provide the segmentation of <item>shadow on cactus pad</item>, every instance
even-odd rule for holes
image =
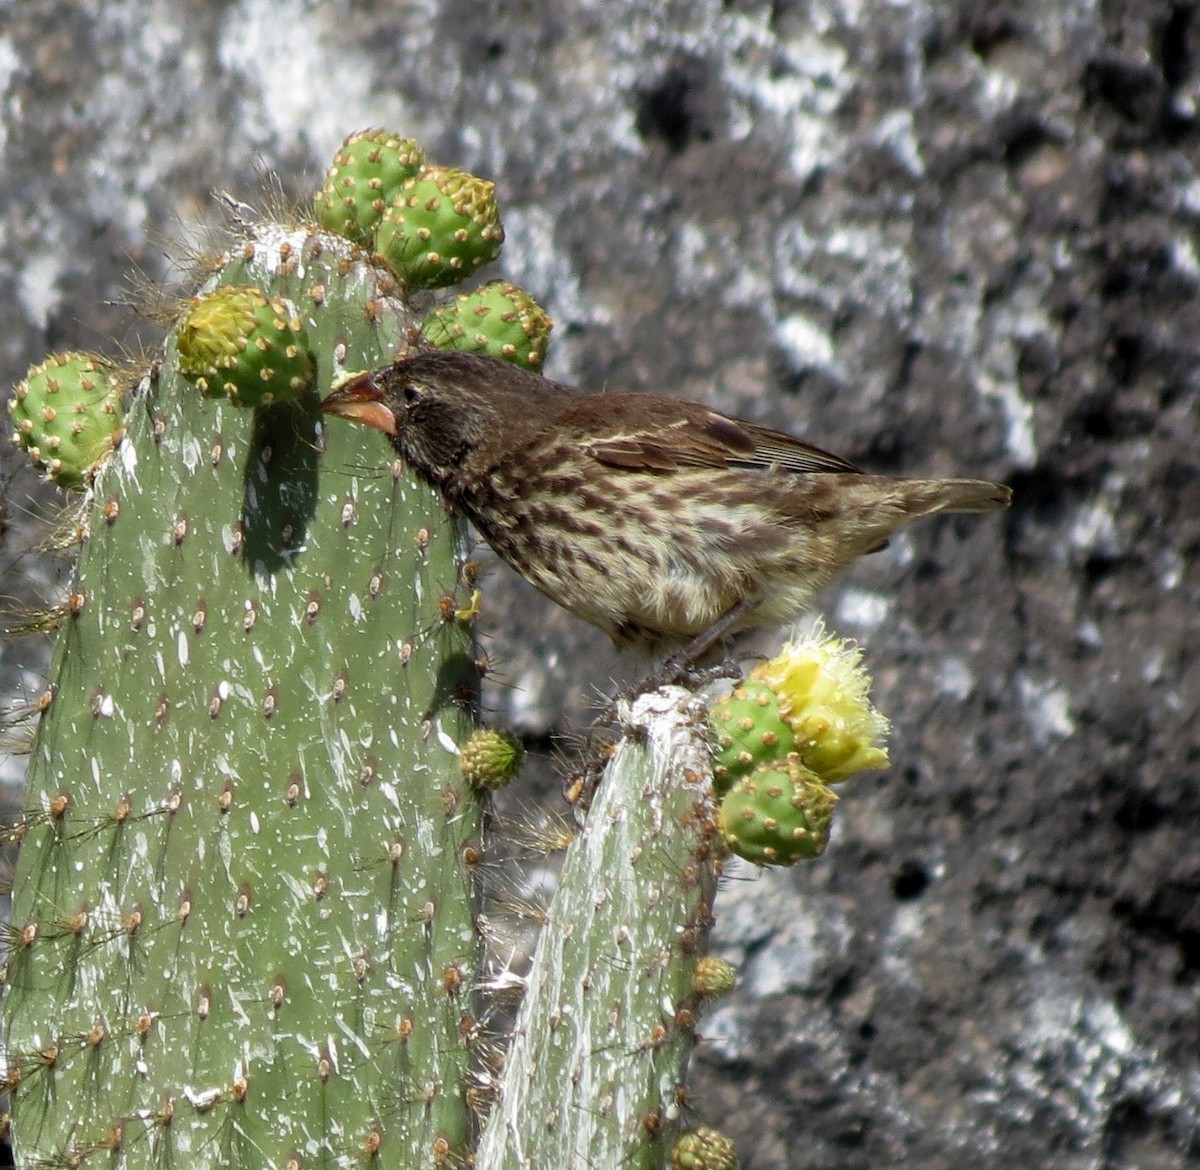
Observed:
[[[304,545],[308,527],[318,503],[318,470],[319,396],[313,391],[294,402],[270,405],[256,410],[249,454],[245,466],[243,500],[241,515],[244,540],[244,562],[252,575],[260,578],[282,569]]]

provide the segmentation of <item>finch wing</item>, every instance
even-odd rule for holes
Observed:
[[[684,401],[646,395],[619,397],[632,399],[629,415],[637,422],[617,433],[602,434],[583,425],[577,433],[588,451],[600,464],[633,470],[669,472],[680,468],[743,468],[751,470],[781,470],[805,473],[859,473],[859,469],[848,461],[787,434],[753,423],[741,421]],[[617,395],[597,395],[587,404],[591,407]],[[608,410],[609,419],[619,412]]]

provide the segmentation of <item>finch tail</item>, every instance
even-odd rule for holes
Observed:
[[[979,480],[916,480],[905,483],[905,505],[912,515],[922,515],[941,511],[958,513],[983,512],[1007,508],[1011,500],[1011,489],[1006,486]]]

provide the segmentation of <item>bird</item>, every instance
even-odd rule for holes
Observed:
[[[349,378],[322,401],[324,413],[381,430],[408,466],[469,520],[491,549],[551,600],[608,635],[616,645],[695,660],[739,630],[787,624],[810,606],[816,593],[859,556],[881,549],[892,535],[918,517],[941,512],[987,512],[1006,508],[1012,499],[1009,487],[984,480],[911,478],[876,475],[790,434],[663,393],[583,392],[494,357],[453,350],[409,350],[390,365]]]

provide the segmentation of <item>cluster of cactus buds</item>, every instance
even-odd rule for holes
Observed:
[[[789,644],[778,656],[755,667],[744,682],[714,704],[709,718],[714,740],[714,782],[723,799],[719,812],[720,829],[730,850],[756,863],[784,865],[821,855],[826,845],[836,796],[829,787],[862,770],[887,766],[887,750],[880,745],[888,729],[887,720],[869,703],[869,683],[858,648],[835,637],[827,637],[819,626],[808,636]]]
[[[428,163],[421,148],[411,141],[380,131],[365,131],[348,136],[339,151],[313,204],[319,224],[378,254],[395,271],[409,291],[454,285],[497,257],[504,237],[493,184],[457,169]]]

